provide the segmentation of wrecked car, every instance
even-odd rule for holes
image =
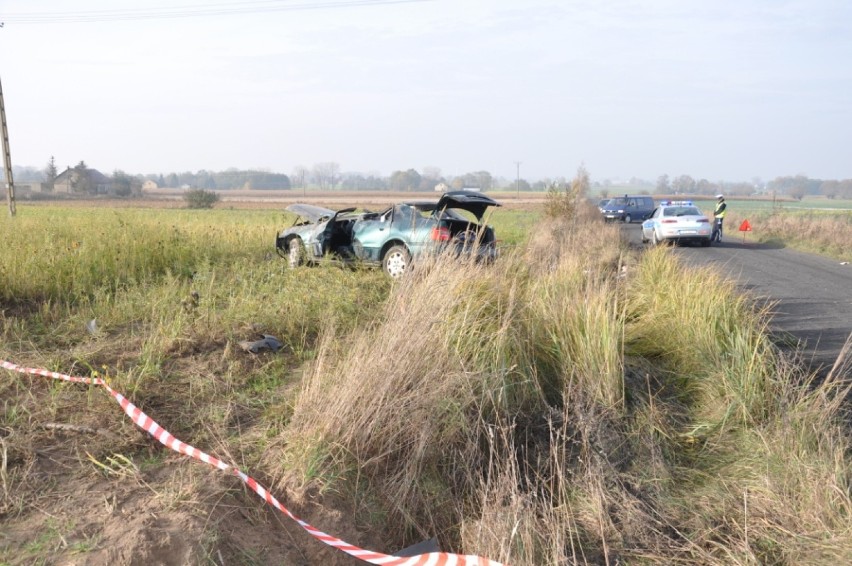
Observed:
[[[493,228],[483,223],[482,219],[489,208],[500,206],[498,202],[479,192],[463,191],[452,191],[443,194],[437,202],[405,202],[394,205],[380,212],[364,211],[358,213],[354,207],[336,211],[309,204],[293,204],[286,209],[297,216],[296,224],[283,230],[277,235],[275,244],[278,254],[287,259],[289,267],[315,263],[328,256],[347,263],[355,262],[382,267],[389,276],[397,278],[403,275],[413,259],[425,253],[440,253],[449,249],[458,254],[473,255],[480,261],[491,261],[497,257],[497,243]]]

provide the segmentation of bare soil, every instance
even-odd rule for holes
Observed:
[[[20,387],[6,378],[0,386],[4,400],[16,395],[30,396],[30,406],[35,407],[52,396],[57,408],[56,423],[74,422],[73,429],[45,426],[44,415],[0,429],[0,470],[2,474],[0,505],[0,564],[124,565],[249,564],[337,565],[364,564],[317,541],[293,521],[266,504],[237,477],[169,450],[132,425],[106,391],[79,385],[50,383],[49,378],[14,375],[11,380],[21,379]],[[256,476],[295,515],[322,530],[357,545],[373,548],[379,541],[355,528],[352,510],[342,501],[268,483]],[[76,407],[89,407],[78,414],[72,414]],[[209,446],[197,447],[215,453]]]

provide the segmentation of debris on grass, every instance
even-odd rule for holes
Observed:
[[[282,348],[283,344],[278,339],[273,336],[265,334],[261,334],[261,339],[254,341],[248,341],[248,340],[239,342],[239,346],[245,351],[255,354],[259,353],[262,351],[269,350],[273,352],[276,352]]]

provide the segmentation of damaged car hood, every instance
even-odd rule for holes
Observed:
[[[286,210],[313,223],[317,223],[331,219],[337,215],[352,212],[357,209],[353,208],[347,208],[339,211],[335,211],[314,205],[299,203],[287,206]]]

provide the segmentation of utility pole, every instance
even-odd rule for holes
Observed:
[[[2,137],[7,194],[7,198],[10,216],[14,217],[16,213],[15,204],[14,186],[7,124],[4,103],[3,99],[2,84],[0,84],[0,122],[2,122]]]
[[[515,161],[516,169],[516,188],[517,198],[519,198],[520,177],[519,172],[521,162],[519,161]]]

